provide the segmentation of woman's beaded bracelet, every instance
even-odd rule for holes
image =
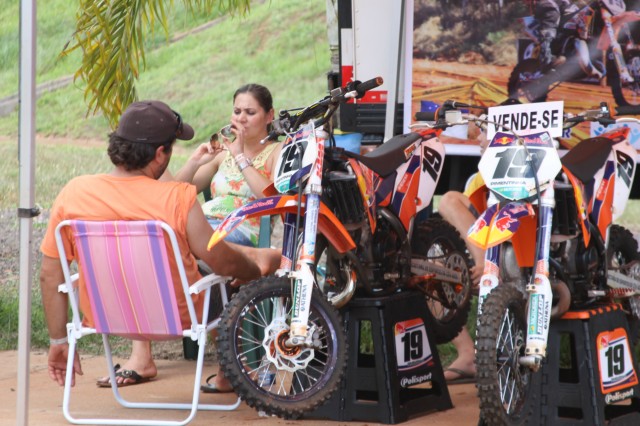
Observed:
[[[66,337],[57,339],[50,338],[50,345],[59,345],[68,343],[68,338]]]

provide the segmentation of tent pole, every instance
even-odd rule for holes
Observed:
[[[20,102],[19,125],[19,175],[20,183],[18,215],[19,223],[20,263],[19,268],[20,283],[19,293],[18,374],[16,417],[16,424],[20,426],[28,424],[31,319],[31,293],[32,279],[31,256],[32,218],[38,214],[34,204],[35,148],[35,105],[36,31],[36,0],[21,0],[20,17]]]
[[[385,83],[387,86],[387,97],[385,121],[385,131],[383,141],[387,141],[394,136],[394,132],[396,117],[396,110],[398,98],[398,89],[400,78],[401,59],[405,49],[402,48],[403,42],[405,4],[406,0],[401,0],[399,5],[393,9],[394,14],[390,17],[391,25],[390,33],[395,37],[397,34],[397,39],[394,38],[389,56],[389,63],[392,64],[389,68],[389,78]]]

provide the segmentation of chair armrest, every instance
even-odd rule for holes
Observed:
[[[63,283],[58,285],[58,292],[61,293],[67,293],[67,287],[66,283]],[[77,283],[79,276],[79,275],[77,272],[70,277],[72,282],[75,283]]]
[[[213,286],[217,284],[223,284],[232,279],[231,277],[225,276],[220,276],[215,274],[211,274],[205,276],[189,287],[189,294],[198,294]]]

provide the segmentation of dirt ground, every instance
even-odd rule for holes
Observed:
[[[76,416],[106,416],[135,419],[139,419],[143,416],[159,420],[179,420],[185,418],[187,413],[173,410],[160,411],[124,409],[115,402],[110,389],[96,387],[95,380],[104,373],[106,366],[104,358],[95,356],[82,356],[82,364],[84,375],[76,377],[76,386],[72,389],[70,411]],[[28,421],[32,425],[69,425],[62,413],[63,389],[49,379],[46,368],[46,353],[39,351],[33,351],[30,360]],[[191,395],[195,365],[194,361],[178,360],[163,360],[158,362],[160,374],[157,379],[147,383],[122,389],[123,396],[132,400],[151,400],[157,402],[172,401],[187,402]],[[272,426],[276,425],[299,426],[341,425],[368,426],[383,424],[372,421],[333,421],[316,417],[299,420],[286,420],[275,417],[266,417],[242,402],[237,409],[232,411],[199,411],[190,425],[231,425]],[[474,383],[448,387],[453,408],[445,411],[424,411],[399,424],[410,426],[427,425],[433,426],[469,426],[478,424],[479,408]],[[0,351],[0,365],[4,366],[0,373],[0,426],[16,425],[17,375],[17,351]],[[203,404],[229,404],[237,400],[235,394],[225,394],[219,395],[201,394],[199,402]],[[205,360],[203,377],[216,368],[214,363]]]

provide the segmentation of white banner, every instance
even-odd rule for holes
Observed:
[[[512,132],[519,136],[546,131],[554,138],[561,137],[563,132],[563,113],[564,101],[555,101],[551,102],[521,104],[492,107],[488,108],[488,119],[494,123],[488,124],[487,131],[487,136],[490,141],[497,131]]]

